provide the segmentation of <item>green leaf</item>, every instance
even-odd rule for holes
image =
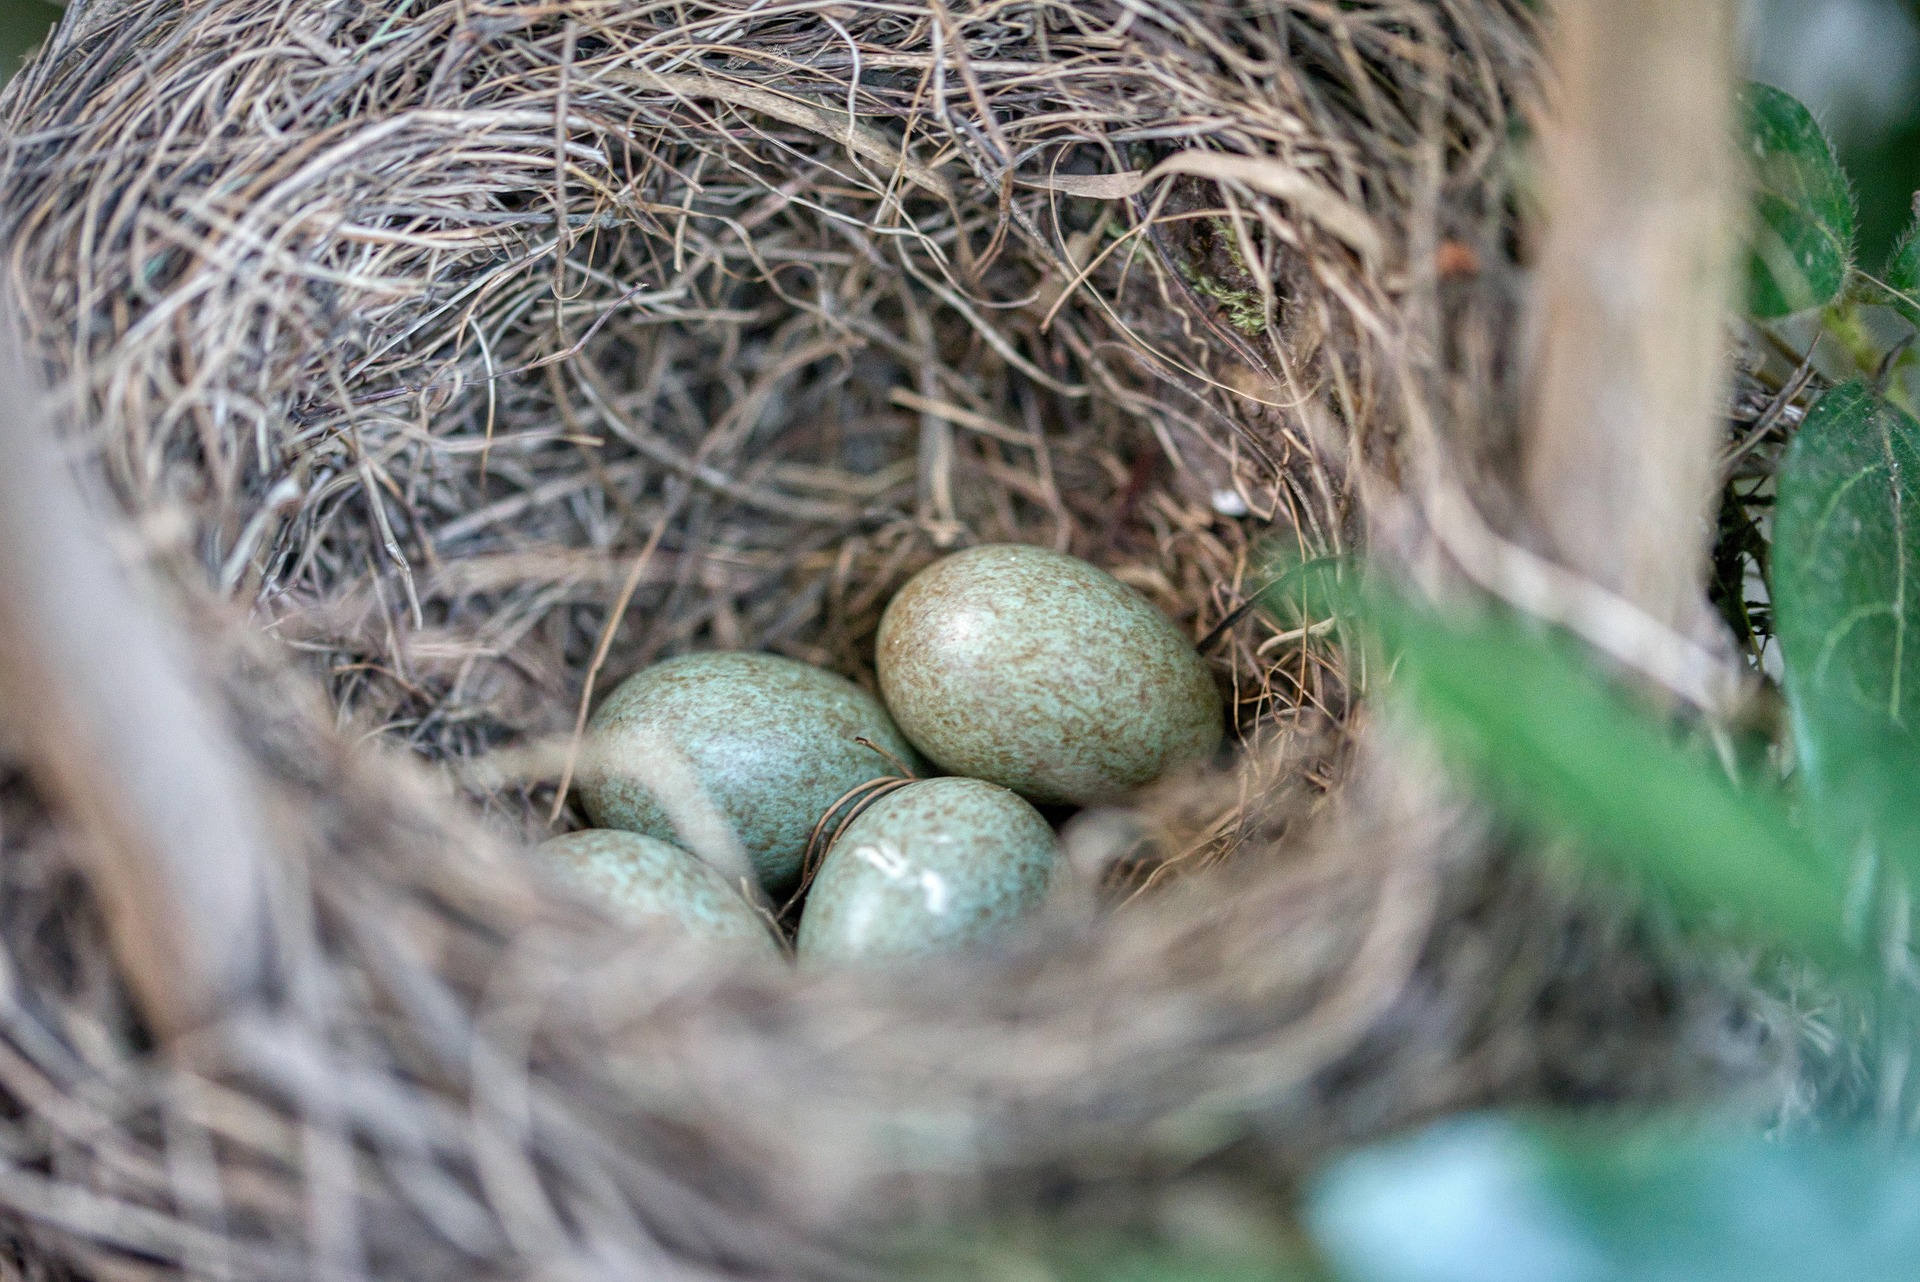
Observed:
[[[1773,617],[1785,665],[1785,682],[1799,756],[1817,829],[1845,849],[1870,836],[1895,857],[1920,866],[1920,640],[1920,424],[1858,383],[1832,389],[1817,403],[1800,428],[1779,473],[1772,556]]]
[[[1354,1154],[1324,1172],[1309,1188],[1305,1215],[1311,1234],[1341,1282],[1845,1282],[1912,1277],[1920,1254],[1920,1154],[1851,1140],[1771,1142],[1758,1137],[1674,1136],[1670,1127],[1610,1135],[1530,1127],[1483,1116],[1447,1123],[1414,1137]]]
[[[1890,292],[1889,303],[1911,324],[1920,327],[1920,216],[1916,218],[1897,243],[1890,257],[1885,273],[1885,282]]]
[[[1740,96],[1746,146],[1754,181],[1754,201],[1748,269],[1747,310],[1758,319],[1779,317],[1828,304],[1841,293],[1852,258],[1855,220],[1851,191],[1829,140],[1805,107],[1791,96],[1765,85],[1749,84]]]
[[[1547,639],[1507,617],[1453,618],[1374,592],[1367,612],[1399,659],[1393,678],[1450,761],[1464,765],[1506,813],[1549,832],[1574,838],[1583,850],[1664,889],[1677,904],[1703,914],[1728,915],[1752,931],[1826,956],[1843,950],[1843,879],[1793,829],[1777,796],[1737,790],[1716,764],[1673,743],[1642,711],[1628,703],[1564,643]]]

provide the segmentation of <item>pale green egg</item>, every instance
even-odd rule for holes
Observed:
[[[1089,804],[1116,800],[1180,766],[1212,755],[1223,736],[1222,702],[1215,681],[1185,634],[1139,593],[1087,562],[1040,547],[1004,544],[975,547],[939,560],[912,578],[891,601],[878,628],[877,667],[882,694],[899,727],[920,750],[946,771],[1002,784],[1037,802]]]
[[[658,839],[620,830],[594,829],[565,834],[536,846],[534,855],[577,888],[602,901],[618,915],[632,921],[654,918],[668,918],[698,937],[777,956],[781,950],[769,923],[724,876],[689,852]]]
[[[580,772],[579,796],[592,822],[708,850],[705,837],[716,825],[734,834],[769,894],[782,895],[794,886],[813,826],[836,800],[861,783],[900,772],[887,753],[915,772],[925,766],[874,696],[834,673],[788,658],[760,653],[720,652],[685,655],[662,662],[629,677],[605,701],[591,719]]]
[[[930,952],[992,937],[1043,901],[1056,863],[1057,840],[1046,820],[1027,802],[1004,787],[974,779],[947,777],[913,783],[883,797],[855,819],[832,844],[809,891],[797,937],[798,956],[817,961],[875,960]]]

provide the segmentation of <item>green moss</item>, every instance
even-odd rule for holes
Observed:
[[[1267,329],[1266,311],[1261,293],[1253,288],[1238,288],[1207,272],[1195,259],[1196,255],[1190,253],[1178,263],[1182,275],[1197,292],[1218,304],[1224,311],[1229,324],[1242,333],[1254,337],[1264,335]],[[1209,233],[1201,244],[1217,243],[1224,249],[1240,277],[1249,280],[1253,279],[1232,229],[1224,218],[1212,218],[1204,221]]]

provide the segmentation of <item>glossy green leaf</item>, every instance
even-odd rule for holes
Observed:
[[[1748,265],[1747,310],[1757,318],[1775,318],[1827,304],[1840,295],[1851,262],[1854,238],[1853,196],[1830,142],[1806,108],[1793,97],[1768,86],[1750,83],[1740,96],[1745,142],[1754,182]]]
[[[1912,1277],[1920,1270],[1920,1154],[1845,1140],[1770,1142],[1759,1137],[1674,1136],[1667,1128],[1614,1135],[1547,1130],[1484,1117],[1461,1120],[1348,1157],[1321,1175],[1309,1189],[1305,1217],[1312,1234],[1340,1282],[1851,1282]]]
[[[1816,829],[1847,848],[1868,836],[1897,858],[1920,864],[1920,630],[1920,424],[1858,383],[1830,390],[1809,413],[1785,459],[1779,478],[1772,557],[1773,618],[1785,665],[1786,690]]]
[[[1890,294],[1888,301],[1911,324],[1920,327],[1920,218],[1916,218],[1895,246],[1884,275]]]
[[[1503,810],[1661,888],[1679,905],[1706,915],[1725,916],[1754,933],[1831,956],[1843,948],[1842,879],[1793,829],[1778,797],[1735,789],[1717,764],[1677,745],[1639,708],[1629,703],[1572,650],[1505,617],[1449,618],[1396,599],[1376,597],[1367,611],[1398,658],[1393,679],[1449,760],[1466,768]]]

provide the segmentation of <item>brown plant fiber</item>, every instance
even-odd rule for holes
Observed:
[[[238,749],[266,827],[261,922],[171,921],[177,931],[258,925],[266,959],[240,996],[172,1038],[129,963],[87,835],[29,743],[0,735],[0,1221],[26,1267],[89,1277],[846,1277],[901,1223],[1154,1185],[1196,1169],[1269,1182],[1340,1145],[1459,1106],[1542,1097],[1647,1101],[1761,1070],[1687,1036],[1737,1005],[1738,988],[1665,967],[1627,924],[1525,877],[1348,694],[1355,678],[1327,629],[1237,611],[1274,545],[1317,556],[1372,546],[1419,571],[1420,541],[1397,497],[1437,457],[1499,516],[1512,485],[1524,193],[1509,141],[1537,94],[1539,32],[1521,0],[987,2],[86,0],[4,94],[7,244],[28,353],[56,390],[67,452],[115,508],[120,549],[192,641],[202,698]],[[1006,950],[874,975],[729,965],[667,937],[627,933],[532,876],[516,847],[561,825],[579,718],[617,679],[662,655],[700,648],[772,648],[869,681],[874,626],[891,591],[946,549],[989,540],[1050,544],[1107,566],[1201,639],[1231,697],[1242,760],[1082,828],[1068,845],[1082,878]],[[1110,864],[1113,831],[1146,828],[1157,854]]]

